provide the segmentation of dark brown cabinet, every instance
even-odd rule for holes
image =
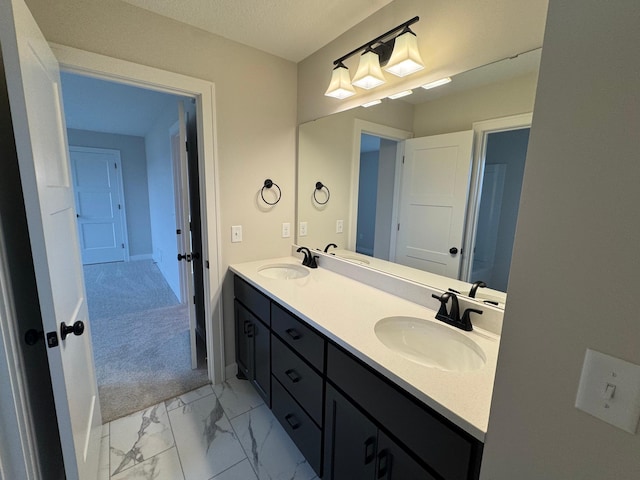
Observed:
[[[349,480],[353,479],[372,480],[376,479],[397,480],[437,480],[429,471],[412,458],[409,454],[354,405],[329,384],[326,395],[326,419],[324,445],[324,480]]]
[[[271,405],[270,394],[271,390],[270,341],[270,332],[268,327],[240,303],[237,299],[235,300],[236,345],[238,372],[253,384],[267,405]]]
[[[239,375],[250,380],[314,470],[324,480],[478,480],[483,444],[351,354],[334,344],[315,329],[236,275],[234,279],[235,298],[236,354]]]

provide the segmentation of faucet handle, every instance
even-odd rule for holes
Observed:
[[[470,316],[471,313],[475,313],[481,315],[483,314],[483,311],[478,309],[469,308],[464,311],[464,312],[460,321],[461,321],[462,327],[465,331],[469,331],[473,330],[473,326],[471,321]]]

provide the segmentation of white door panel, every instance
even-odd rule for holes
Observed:
[[[123,206],[120,172],[121,168],[120,152],[116,150],[70,146],[71,167],[76,206],[79,237],[83,264],[88,264],[123,261],[126,259]]]
[[[44,332],[51,343],[47,351],[66,474],[69,480],[97,478],[101,425],[101,419],[90,338],[90,330],[76,225],[73,191],[71,185],[64,120],[62,110],[58,64],[23,0],[3,0],[0,4],[0,35],[26,211]],[[59,333],[62,323],[72,325],[77,321],[83,322],[85,330],[80,336],[72,334],[63,341]],[[59,346],[53,346],[54,340],[59,341]]]
[[[405,158],[399,200],[399,227],[396,244],[396,262],[441,275],[457,278],[459,272],[471,161],[473,134],[472,130],[448,134],[405,140]],[[458,253],[449,253],[452,248]]]

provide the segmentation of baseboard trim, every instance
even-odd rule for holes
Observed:
[[[237,373],[237,363],[232,363],[234,364],[227,365],[225,368],[225,380],[235,377]]]
[[[153,259],[152,254],[140,254],[138,255],[131,255],[129,259],[131,261],[151,260]]]

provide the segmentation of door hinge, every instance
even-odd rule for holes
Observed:
[[[121,210],[122,206],[121,208],[121,204],[118,204],[118,209]]]
[[[114,163],[114,168],[117,169],[118,167],[117,168],[117,163]]]
[[[57,331],[51,331],[53,332],[48,332],[46,335],[46,339],[48,348],[58,347],[59,343],[58,338]]]
[[[196,298],[194,294],[193,299],[193,303],[195,306],[196,302]]]
[[[125,249],[123,248],[125,248],[125,244],[123,242],[121,245],[121,248]]]
[[[208,269],[210,268],[209,263],[208,259],[207,261],[206,259],[205,264],[207,269]]]
[[[401,230],[400,229],[400,225],[398,222],[397,227],[397,231]]]
[[[188,153],[189,149],[189,145],[187,140],[185,143],[185,149]]]
[[[182,233],[181,230],[182,229],[177,229],[176,232],[176,234],[180,235]]]
[[[406,163],[405,162],[405,157],[403,154],[402,160],[402,164]]]

